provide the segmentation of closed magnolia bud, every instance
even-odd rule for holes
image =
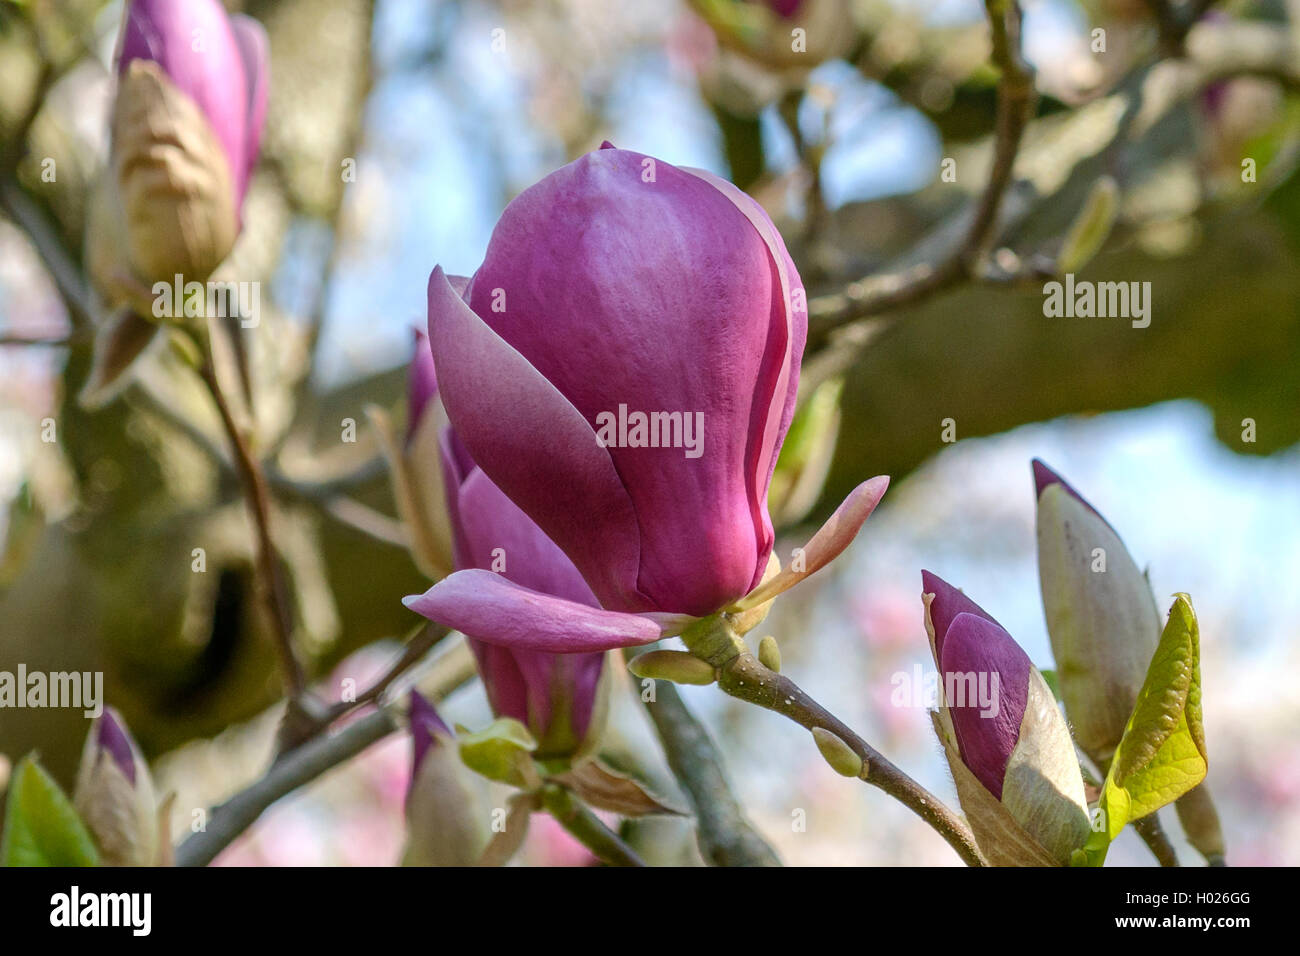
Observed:
[[[428,287],[429,336],[443,400],[457,433],[481,468],[571,559],[604,609],[708,616],[748,594],[766,573],[775,535],[766,502],[773,469],[794,411],[808,309],[796,269],[768,216],[754,200],[718,178],[607,144],[546,177],[510,202],[493,232],[484,261],[462,294],[437,267]]]
[[[408,840],[403,863],[410,866],[471,866],[477,863],[487,842],[484,824],[467,781],[453,734],[430,703],[419,692],[411,691],[409,721],[413,748],[412,771],[406,801]]]
[[[996,621],[957,589],[923,571],[923,591],[928,597],[927,620],[941,679],[941,715],[937,723],[958,787],[959,796],[982,852],[994,864],[1020,865],[1069,864],[1072,852],[1086,843],[1090,830],[1083,781],[1069,730],[1043,677],[1016,642]]]
[[[74,794],[74,805],[96,843],[102,863],[113,866],[150,866],[158,863],[161,849],[158,805],[147,766],[117,713],[109,707],[92,725],[84,747]]]
[[[1046,621],[1055,660],[1061,695],[1080,747],[1104,771],[1122,737],[1160,637],[1161,621],[1148,582],[1109,523],[1068,484],[1037,459],[1032,463],[1037,491],[1037,529],[1039,576]]]
[[[255,20],[242,16],[230,17],[216,0],[131,0],[127,6],[119,50],[119,84],[112,117],[112,169],[126,258],[136,278],[146,286],[182,275],[185,281],[204,281],[229,253],[241,226],[240,210],[258,150],[267,101],[268,50],[265,33]],[[99,222],[110,222],[115,216],[101,216]]]
[[[653,650],[641,654],[629,662],[629,669],[635,676],[645,679],[666,680],[674,683],[696,685],[709,685],[716,681],[717,673],[712,665],[688,652],[675,650]]]
[[[838,774],[848,777],[857,777],[862,774],[864,767],[864,760],[839,736],[821,727],[814,727],[811,732],[819,750],[827,762]]]
[[[1178,817],[1188,841],[1203,855],[1210,866],[1225,866],[1225,841],[1217,812],[1207,787],[1203,783],[1178,798],[1175,806]]]

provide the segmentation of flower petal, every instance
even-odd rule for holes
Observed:
[[[838,556],[851,543],[886,491],[889,481],[888,476],[877,476],[856,487],[803,549],[802,571],[788,566],[727,609],[733,611],[750,609],[765,603],[819,570]]]
[[[587,652],[645,644],[660,639],[660,628],[655,622],[634,614],[599,609],[524,588],[495,573],[477,568],[453,573],[421,595],[404,598],[403,603],[421,615],[484,642],[557,653]]]
[[[530,363],[467,307],[439,267],[434,269],[429,282],[429,335],[442,397],[457,434],[480,467],[527,513],[576,565],[602,604],[649,610],[649,603],[636,589],[640,556],[640,532],[632,505],[607,450],[600,446],[589,423]]]

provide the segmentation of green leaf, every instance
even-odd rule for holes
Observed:
[[[0,866],[68,866],[81,867],[98,865],[98,856],[91,838],[75,809],[54,780],[40,766],[30,754],[20,762],[11,779],[6,809],[4,834],[0,839]]]
[[[524,765],[531,766],[528,756],[539,746],[526,727],[514,718],[499,718],[480,732],[471,733],[462,727],[457,726],[457,739],[462,761],[473,771],[489,779],[518,786],[530,785]]]
[[[1177,594],[1127,727],[1110,765],[1099,804],[1104,812],[1104,826],[1093,834],[1086,849],[1092,865],[1101,865],[1109,844],[1127,823],[1152,813],[1196,787],[1206,777],[1207,757],[1202,723],[1198,626],[1188,595]]]

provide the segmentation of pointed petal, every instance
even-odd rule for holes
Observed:
[[[646,644],[660,639],[660,629],[654,622],[638,615],[603,610],[533,591],[510,582],[504,576],[477,568],[455,573],[421,595],[406,597],[402,603],[424,616],[484,642],[558,653],[586,652]]]
[[[888,487],[888,476],[877,476],[860,485],[852,492],[803,549],[803,570],[797,571],[787,567],[732,606],[729,610],[744,610],[756,607],[770,600],[819,570],[838,556],[849,545],[879,502]]]
[[[429,281],[429,332],[442,398],[459,436],[475,460],[516,504],[569,556],[603,604],[649,610],[649,603],[636,589],[640,558],[640,534],[632,505],[607,450],[601,447],[590,424],[530,363],[467,307],[438,267]]]
[[[249,16],[238,14],[231,18],[231,23],[246,77],[248,100],[245,121],[244,162],[242,168],[235,172],[237,194],[241,202],[258,157],[269,97],[270,69],[269,39],[261,23]]]

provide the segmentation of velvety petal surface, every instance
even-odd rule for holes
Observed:
[[[929,615],[935,634],[935,653],[937,662],[942,660],[944,640],[952,622],[959,614],[970,613],[996,624],[996,620],[960,590],[927,570],[922,570],[922,594],[933,593],[935,597],[929,606]]]
[[[689,459],[681,447],[616,447],[608,450],[633,505],[642,531],[637,589],[659,610],[705,614],[745,594],[761,576],[770,546],[770,532],[762,520],[755,477],[771,439],[766,425],[774,404],[784,410],[787,395],[776,396],[779,381],[792,382],[791,333],[780,273],[767,242],[736,203],[705,179],[638,153],[610,148],[591,152],[525,191],[506,208],[469,292],[472,309],[564,395],[594,430],[601,414],[671,412],[703,416],[703,454]],[[464,438],[487,473],[561,544],[591,579],[591,572],[553,525],[555,506],[536,508],[521,499],[530,481],[523,463],[486,461],[469,433]]]
[[[947,694],[951,675],[975,675],[974,687],[985,687],[986,691],[976,693],[977,700],[955,700],[950,696],[947,702],[963,762],[994,796],[1001,799],[1007,765],[1018,740],[1027,702],[1031,662],[1022,649],[1003,628],[980,613],[960,612],[947,627],[939,665]],[[998,677],[996,694],[992,694],[994,673]],[[980,702],[981,693],[988,693],[988,700]],[[962,682],[958,686],[970,688],[969,682]],[[997,707],[984,707],[994,701]]]
[[[469,309],[439,268],[435,268],[429,282],[429,336],[441,395],[458,437],[477,463],[577,566],[595,594],[606,607],[652,610],[650,602],[637,591],[640,543],[637,517],[608,451],[600,446],[589,422],[518,352]]]
[[[644,644],[659,640],[660,627],[653,621],[635,614],[599,609],[524,588],[491,571],[473,569],[456,572],[422,594],[403,598],[403,604],[429,619],[491,643],[558,653],[587,652]]]
[[[227,160],[238,199],[242,199],[249,168],[248,118],[250,101],[244,56],[227,13],[217,0],[130,0],[122,35],[118,67],[120,73],[133,59],[147,59],[157,62],[175,86],[195,101],[207,118]]]

